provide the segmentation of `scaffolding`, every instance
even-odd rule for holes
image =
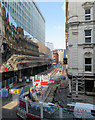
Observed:
[[[71,85],[71,92],[72,98],[72,102],[82,102],[80,101],[85,102],[85,80],[84,75],[80,76],[72,76]]]

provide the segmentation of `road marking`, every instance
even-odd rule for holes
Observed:
[[[15,100],[3,106],[2,108],[7,109],[12,109],[18,105],[18,102],[16,98]]]

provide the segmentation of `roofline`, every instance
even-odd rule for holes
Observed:
[[[35,1],[33,0],[33,3],[40,14],[42,18],[44,21],[45,23],[45,20],[42,14]]]

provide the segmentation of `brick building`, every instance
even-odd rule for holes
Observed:
[[[54,63],[58,64],[58,55],[57,51],[53,51],[53,57]]]

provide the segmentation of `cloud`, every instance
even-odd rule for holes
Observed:
[[[66,2],[64,2],[64,3],[61,8],[62,8],[63,11],[67,10],[66,9]]]
[[[55,30],[59,30],[58,31],[64,30],[64,26],[60,25],[56,25],[52,28]]]

